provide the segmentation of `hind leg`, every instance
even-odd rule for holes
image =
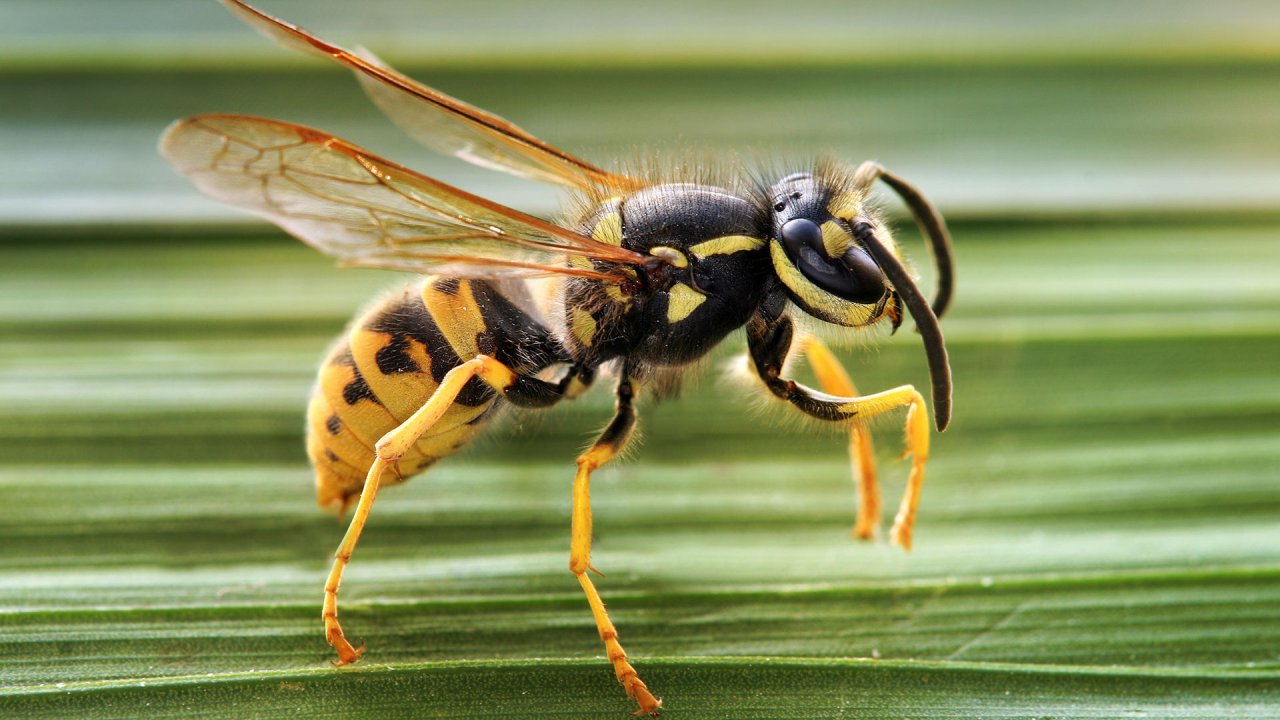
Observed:
[[[337,597],[344,571],[350,560],[368,517],[384,473],[388,471],[397,472],[397,463],[448,409],[472,377],[478,377],[514,403],[527,406],[550,405],[562,397],[574,374],[559,383],[551,383],[535,378],[520,375],[491,357],[480,355],[448,371],[430,398],[406,421],[382,437],[375,445],[376,458],[368,471],[356,510],[335,556],[335,560],[326,583],[322,616],[328,642],[338,652],[340,666],[358,661],[364,647],[357,649],[348,641],[338,620]]]

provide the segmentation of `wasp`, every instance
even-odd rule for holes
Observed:
[[[205,195],[265,217],[303,242],[351,266],[379,267],[422,274],[421,281],[382,300],[352,323],[323,364],[308,408],[307,443],[321,506],[356,507],[325,584],[322,617],[327,639],[343,666],[361,658],[339,624],[337,599],[341,581],[380,487],[417,475],[472,440],[503,407],[544,408],[580,394],[600,376],[614,377],[615,414],[593,444],[577,458],[573,484],[569,567],[586,597],[613,671],[642,714],[656,714],[662,703],[638,677],[591,577],[592,517],[589,494],[591,473],[623,452],[637,425],[636,403],[643,389],[668,387],[731,332],[745,326],[748,368],[768,393],[807,417],[847,427],[859,498],[855,535],[870,539],[878,529],[880,505],[867,418],[906,407],[904,456],[912,457],[907,484],[891,533],[891,540],[909,550],[931,436],[924,397],[910,385],[861,396],[824,342],[801,329],[803,320],[848,332],[887,325],[895,331],[909,312],[921,336],[930,372],[935,425],[942,432],[951,415],[951,370],[938,321],[952,298],[954,267],[947,227],[936,209],[914,185],[872,161],[851,169],[829,162],[769,182],[717,184],[704,179],[606,171],[544,142],[509,122],[406,77],[366,51],[349,51],[238,0],[222,1],[250,26],[286,46],[334,61],[352,70],[368,95],[393,121],[429,148],[484,167],[566,187],[578,209],[555,223],[509,208],[410,170],[327,133],[288,122],[234,114],[201,115],[173,123],[161,138],[160,152]],[[879,180],[898,193],[928,238],[939,276],[933,302],[925,300],[868,195]],[[822,390],[787,378],[788,359],[807,357]]]

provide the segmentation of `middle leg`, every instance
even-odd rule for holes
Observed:
[[[592,471],[616,457],[625,447],[633,432],[636,422],[634,399],[637,388],[635,382],[624,372],[616,391],[616,409],[614,417],[592,446],[577,459],[577,470],[573,486],[570,567],[587,597],[598,631],[618,680],[639,706],[638,714],[655,715],[662,704],[639,677],[618,640],[618,634],[591,579],[587,573],[594,570],[590,563],[592,536],[592,516],[590,502],[590,480]]]

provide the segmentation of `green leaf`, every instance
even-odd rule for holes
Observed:
[[[1280,699],[1280,577],[1276,456],[1280,292],[1267,278],[1279,259],[1271,226],[988,227],[958,225],[962,265],[971,284],[949,325],[957,383],[955,428],[936,438],[914,552],[848,540],[852,494],[840,435],[773,423],[778,413],[750,410],[743,387],[708,376],[679,401],[644,409],[645,442],[633,461],[600,471],[594,494],[600,586],[641,673],[678,717],[1219,717],[1266,717]],[[11,247],[0,322],[15,339],[0,355],[0,389],[9,402],[0,423],[0,490],[12,509],[0,538],[11,551],[0,562],[0,704],[7,716],[131,717],[287,716],[621,716],[629,707],[603,659],[590,615],[566,568],[570,459],[609,413],[607,392],[545,414],[524,414],[461,456],[381,497],[343,589],[342,616],[349,633],[369,645],[363,663],[335,671],[318,622],[321,583],[343,525],[313,509],[300,447],[301,410],[315,357],[379,276],[338,273],[292,244],[200,242]],[[863,388],[925,379],[917,340],[904,332],[873,351],[843,353]],[[897,422],[879,424],[889,502],[901,486],[904,464],[893,461]],[[1140,288],[1090,258],[1151,258]],[[1065,278],[1024,282],[1042,266]],[[1069,277],[1081,277],[1087,293],[1075,303]]]

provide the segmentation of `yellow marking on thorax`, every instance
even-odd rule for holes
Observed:
[[[457,280],[458,290],[456,294],[450,294],[440,291],[436,286],[443,280],[433,279],[423,285],[423,300],[427,309],[459,359],[466,361],[479,355],[478,335],[487,329],[483,316],[473,294],[470,280]]]
[[[684,268],[688,267],[688,258],[679,250],[675,248],[667,246],[655,246],[649,249],[649,255],[661,258],[677,268]]]
[[[591,237],[596,241],[620,247],[623,239],[622,226],[622,220],[619,212],[615,211],[602,217],[591,231]]]
[[[608,297],[613,301],[620,304],[624,304],[629,302],[630,298],[627,294],[625,294],[620,286],[613,284],[606,284],[605,290]]]
[[[595,318],[588,312],[580,308],[572,308],[570,312],[570,328],[575,338],[579,340],[583,346],[588,347],[592,345],[598,327]]]
[[[629,305],[631,301],[631,297],[629,293],[624,292],[621,285],[610,282],[604,284],[605,293],[611,301],[618,304]],[[633,280],[637,280],[637,271],[632,268],[619,268],[620,273],[628,275]]]
[[[822,224],[820,228],[824,247],[829,258],[840,258],[849,248],[852,244],[852,236],[837,220],[831,220]]]
[[[667,320],[672,323],[680,322],[686,318],[707,299],[705,295],[695,290],[687,284],[678,283],[670,289],[667,313]]]
[[[689,252],[699,258],[704,258],[717,255],[726,255],[746,251],[753,251],[762,248],[765,242],[763,239],[744,235],[729,235],[715,238],[698,243],[689,247]]]

